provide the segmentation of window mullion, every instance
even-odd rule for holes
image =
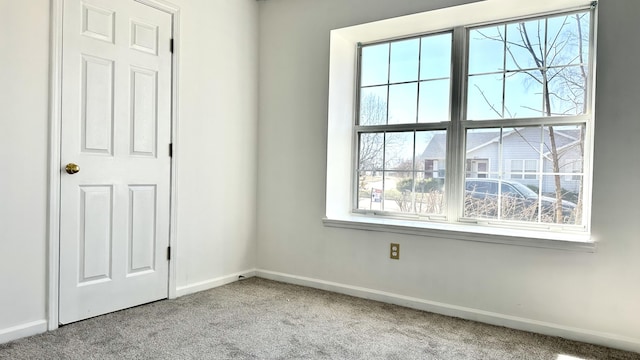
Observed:
[[[447,140],[445,186],[446,192],[447,216],[448,221],[456,221],[463,215],[464,189],[464,159],[465,153],[464,128],[461,122],[466,111],[464,104],[465,95],[464,92],[465,85],[466,45],[466,29],[462,27],[458,27],[453,30],[452,59],[450,125],[447,132]]]
[[[360,155],[360,133],[358,129],[360,125],[360,95],[362,65],[362,45],[357,45],[357,65],[358,63],[355,82],[355,87],[358,94],[356,98],[353,115],[354,119],[353,118],[354,129],[352,133],[352,147],[353,149],[351,162],[356,166],[352,166],[351,185],[351,199],[352,209],[356,209],[359,208],[359,189],[360,165],[359,161]]]

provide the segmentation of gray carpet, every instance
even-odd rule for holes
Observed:
[[[640,355],[597,346],[467,321],[358,298],[256,278],[252,278],[177,299],[158,302],[94,318],[62,327],[55,331],[0,345],[0,359],[489,359],[563,359],[560,354],[582,359],[640,359]]]

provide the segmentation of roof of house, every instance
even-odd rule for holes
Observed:
[[[499,131],[497,128],[495,131],[469,132],[466,139],[467,143],[467,151],[469,151],[480,148],[499,141]],[[427,145],[424,150],[421,157],[423,159],[444,159],[446,152],[446,134],[440,133],[436,133],[432,138]],[[580,138],[580,131],[572,129],[570,130],[555,131],[556,134],[565,137],[570,143],[574,143]],[[517,132],[512,130],[505,133],[505,137]],[[569,144],[563,142],[564,147]]]

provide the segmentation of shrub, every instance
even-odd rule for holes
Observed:
[[[415,193],[429,193],[435,191],[442,191],[443,187],[443,179],[438,178],[434,179],[420,179],[416,181],[415,188]],[[400,181],[396,183],[396,189],[401,192],[409,192],[413,191],[414,178],[408,178]]]

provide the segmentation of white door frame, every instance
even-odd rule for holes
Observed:
[[[49,109],[49,167],[48,200],[48,224],[47,235],[48,239],[47,274],[48,281],[47,294],[47,314],[48,330],[58,329],[59,323],[58,315],[59,306],[60,216],[61,157],[60,150],[61,141],[62,75],[63,6],[64,0],[51,0],[50,60]],[[171,259],[169,263],[169,298],[176,298],[177,215],[176,211],[178,162],[179,149],[177,145],[178,133],[178,66],[180,50],[180,9],[175,5],[163,0],[127,0],[137,2],[168,13],[172,16],[172,27],[171,31],[173,40],[172,73],[171,139],[173,146],[173,155],[171,159],[170,210],[170,224],[169,245],[171,249]]]

